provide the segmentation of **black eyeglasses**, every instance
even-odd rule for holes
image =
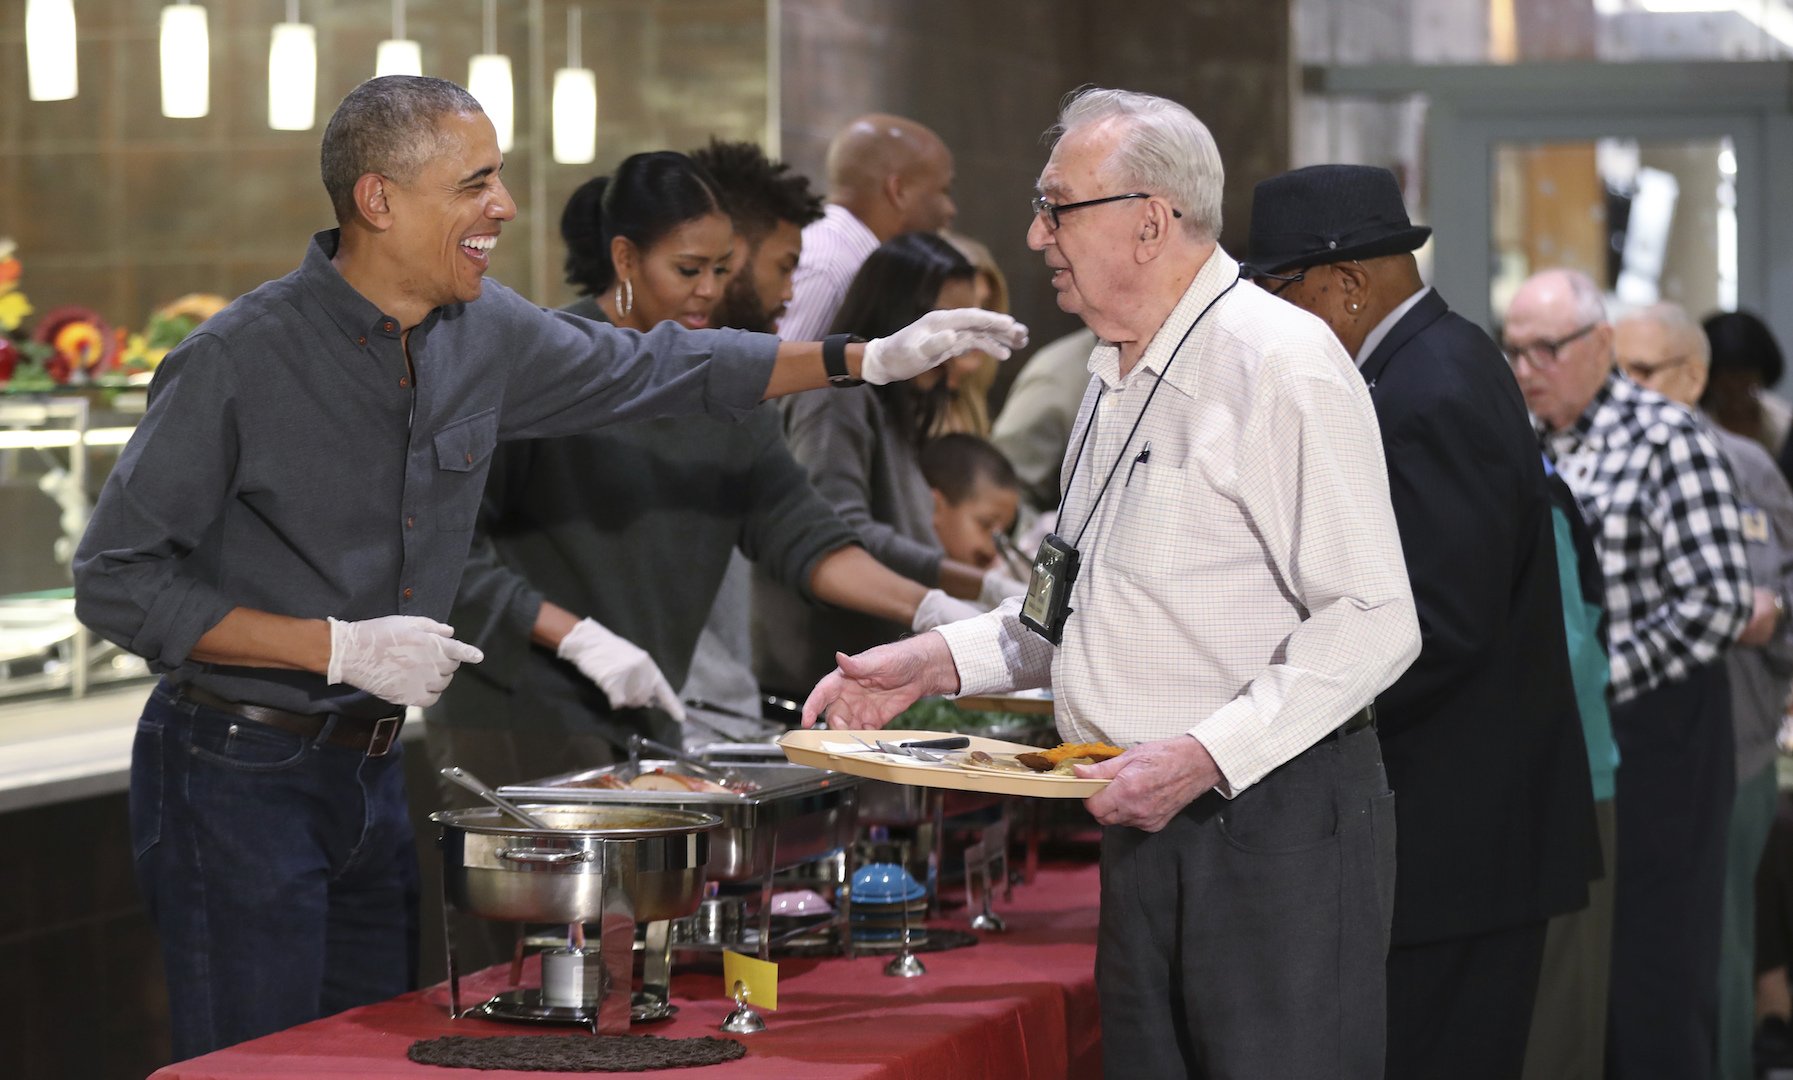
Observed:
[[[1523,357],[1533,368],[1541,371],[1556,366],[1561,349],[1592,332],[1600,323],[1596,321],[1585,325],[1565,336],[1555,340],[1543,340],[1518,347],[1502,340],[1501,349],[1510,367],[1517,368],[1519,360]]]
[[[1064,204],[1055,204],[1050,202],[1042,195],[1036,195],[1030,203],[1034,216],[1045,215],[1050,229],[1056,231],[1060,224],[1059,218],[1061,214],[1075,210],[1119,201],[1137,199],[1148,199],[1154,196],[1148,193],[1134,192]],[[1179,210],[1172,208],[1173,217],[1181,218],[1182,214]]]

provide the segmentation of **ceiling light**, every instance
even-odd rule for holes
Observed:
[[[479,102],[495,130],[500,152],[509,152],[513,142],[514,120],[514,103],[511,64],[508,57],[496,52],[496,0],[484,0],[484,53],[472,56],[470,63],[467,88]]]
[[[588,164],[595,160],[597,107],[597,93],[595,72],[580,65],[581,11],[576,5],[568,10],[568,65],[556,71],[553,86],[552,109],[552,152],[554,161],[561,164]]]
[[[274,25],[270,46],[268,75],[269,81],[268,124],[273,130],[304,131],[313,128],[315,117],[317,59],[315,27],[298,22],[298,0],[288,0],[288,21]]]
[[[162,111],[169,118],[197,118],[206,116],[209,110],[209,43],[206,10],[197,4],[182,2],[162,8],[160,24],[160,55]]]
[[[393,0],[391,9],[392,15],[392,38],[381,42],[377,48],[375,76],[401,75],[422,76],[422,62],[420,44],[405,37],[405,0]]]
[[[67,100],[77,96],[76,26],[72,0],[26,0],[25,25],[29,99],[35,101]]]

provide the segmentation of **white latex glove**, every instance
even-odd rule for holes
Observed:
[[[1000,605],[1010,597],[1024,595],[1028,589],[1028,583],[1011,577],[1004,568],[997,568],[986,573],[982,579],[978,602],[988,609],[992,609]]]
[[[557,649],[558,656],[575,664],[583,674],[603,690],[614,708],[658,706],[681,724],[687,719],[684,706],[649,654],[590,618],[583,618],[564,636]]]
[[[983,613],[984,609],[971,602],[952,597],[939,589],[930,589],[918,604],[912,623],[912,630],[918,633],[926,632],[942,625],[974,617]]]
[[[894,334],[867,342],[862,359],[861,377],[867,383],[882,384],[905,381],[965,352],[980,351],[1002,361],[1028,342],[1026,327],[1009,316],[974,308],[931,311]]]
[[[353,622],[329,618],[331,653],[327,669],[327,682],[354,686],[398,706],[428,706],[435,703],[461,663],[483,661],[483,653],[474,646],[454,639],[452,627],[423,617],[395,615]]]

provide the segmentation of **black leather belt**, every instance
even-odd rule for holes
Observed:
[[[324,740],[327,744],[363,752],[370,757],[382,757],[388,754],[398,735],[404,719],[403,714],[372,719],[354,718],[337,714],[303,714],[261,705],[228,701],[195,686],[187,685],[181,688],[182,695],[196,704],[233,715],[252,722],[298,735],[314,741],[333,715],[336,721]]]
[[[1375,723],[1375,708],[1372,702],[1335,729],[1331,736],[1333,738],[1342,738],[1367,728],[1373,727]]]

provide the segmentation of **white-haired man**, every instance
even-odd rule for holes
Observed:
[[[1729,470],[1705,426],[1693,413],[1615,371],[1612,333],[1598,288],[1583,274],[1557,269],[1536,274],[1521,286],[1508,308],[1503,346],[1551,459],[1589,515],[1605,579],[1613,729],[1621,753],[1616,792],[1617,848],[1609,1006],[1607,1075],[1622,1080],[1641,1077],[1705,1078],[1714,1069],[1718,954],[1727,831],[1734,784],[1729,692],[1720,658],[1752,618],[1753,596],[1742,523]]]
[[[1064,739],[1118,743],[1126,752],[1081,774],[1113,781],[1087,803],[1104,830],[1098,982],[1108,1076],[1381,1078],[1385,1051],[1384,962],[1393,893],[1393,807],[1368,706],[1417,656],[1420,637],[1389,497],[1375,411],[1350,358],[1322,322],[1251,287],[1237,287],[1240,266],[1217,247],[1223,168],[1208,130],[1181,105],[1143,94],[1090,89],[1064,106],[1060,137],[1041,176],[1029,241],[1049,265],[1061,308],[1083,318],[1099,339],[1066,466],[1058,537],[1041,548],[1029,597],[972,620],[847,658],[811,694],[804,717],[842,727],[878,726],[919,695],[1053,685]]]
[[[1793,594],[1793,492],[1773,459],[1759,442],[1709,423],[1708,429],[1736,480],[1745,543],[1754,584],[1754,614],[1736,646],[1725,653],[1725,668],[1730,684],[1737,792],[1729,823],[1719,989],[1719,1077],[1752,1077],[1751,1047],[1756,1018],[1754,1005],[1755,875],[1773,821],[1776,799],[1776,738],[1793,675],[1793,629],[1786,618],[1786,597]],[[1696,409],[1707,384],[1711,345],[1703,329],[1678,305],[1663,301],[1616,321],[1614,347],[1619,366],[1639,385]]]

